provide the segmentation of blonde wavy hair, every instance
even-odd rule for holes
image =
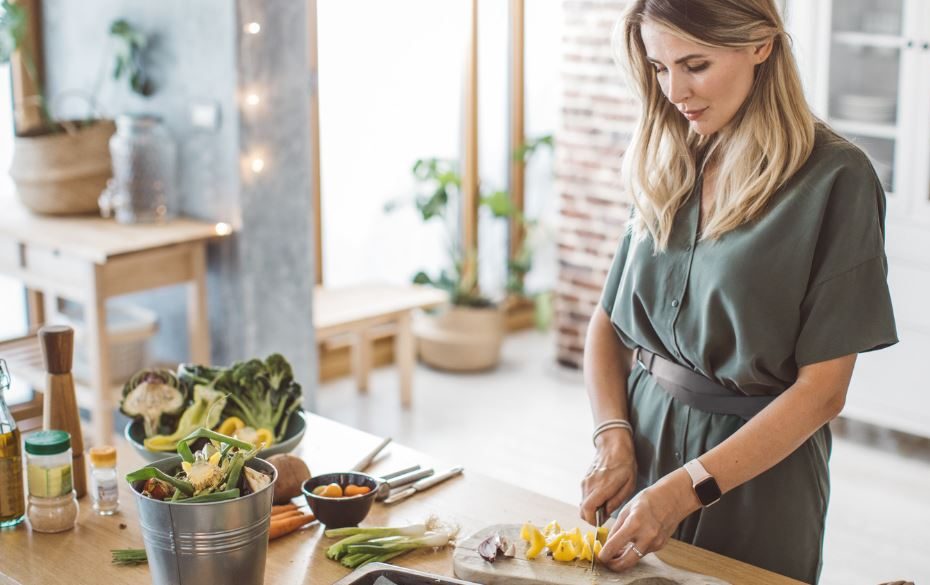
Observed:
[[[700,240],[712,240],[758,217],[774,194],[807,161],[814,144],[815,118],[807,104],[789,39],[774,0],[636,0],[631,3],[613,36],[615,53],[641,103],[641,111],[622,165],[623,179],[637,210],[630,227],[641,240],[651,233],[656,252],[666,250],[676,212],[688,198],[700,172],[699,166],[713,160],[717,173],[715,198],[707,216]],[[690,130],[688,122],[662,92],[652,64],[647,60],[640,26],[648,20],[689,41],[710,47],[743,48],[773,42],[771,55],[757,67],[749,95],[730,123],[712,136],[702,136]]]

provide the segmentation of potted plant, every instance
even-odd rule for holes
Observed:
[[[478,261],[476,249],[462,249],[458,235],[461,176],[454,161],[433,158],[417,160],[413,168],[413,174],[423,193],[415,197],[414,204],[423,222],[442,222],[447,240],[448,260],[446,267],[432,275],[420,270],[413,278],[413,283],[433,286],[449,292],[449,304],[419,316],[414,325],[421,360],[428,365],[441,369],[455,371],[474,371],[492,368],[499,362],[500,350],[504,335],[504,319],[499,303],[482,293],[478,285]],[[489,210],[495,218],[508,218],[514,213],[507,191],[497,191],[480,197],[479,205]],[[400,205],[394,200],[386,205],[385,210],[390,212]]]
[[[116,129],[112,120],[90,117],[80,120],[55,120],[51,115],[35,60],[26,47],[27,15],[22,7],[8,0],[1,0],[0,7],[0,62],[7,62],[18,52],[28,76],[36,88],[35,94],[14,105],[17,112],[28,106],[36,107],[39,120],[33,127],[17,129],[10,175],[14,182],[20,199],[25,206],[34,212],[48,214],[79,214],[96,212],[98,199],[111,175],[109,141]],[[140,53],[145,44],[143,38],[123,21],[117,21],[111,28],[111,35],[125,47],[117,55],[113,78],[128,77],[132,87],[145,95],[151,91],[151,85],[141,68]]]

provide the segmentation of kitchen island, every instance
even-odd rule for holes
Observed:
[[[146,566],[122,567],[110,564],[111,549],[144,547],[133,494],[127,483],[120,481],[120,513],[109,517],[96,516],[89,497],[83,498],[77,528],[61,534],[32,533],[25,522],[14,529],[0,530],[0,585],[13,584],[73,585],[77,584],[138,585],[152,582]],[[576,507],[466,469],[465,474],[392,506],[375,503],[364,525],[389,525],[423,522],[431,513],[460,525],[462,538],[490,524],[533,522],[540,526],[553,519],[567,527],[584,526]],[[325,548],[335,540],[323,537],[323,527],[315,523],[298,532],[270,542],[265,573],[265,584],[331,584],[348,574],[349,570],[325,557]],[[379,438],[318,416],[309,415],[306,436],[294,454],[302,456],[314,474],[346,470],[379,443]],[[723,579],[733,584],[788,585],[797,581],[673,540],[658,556],[671,565]],[[414,464],[444,470],[458,462],[442,461],[400,445],[391,444],[367,471],[373,475],[389,473]],[[452,547],[436,552],[415,551],[396,559],[395,564],[437,574],[452,575]],[[120,477],[146,463],[122,438],[118,443]]]

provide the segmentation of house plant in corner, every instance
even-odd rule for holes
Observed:
[[[504,335],[504,316],[499,304],[481,292],[478,285],[478,262],[476,250],[463,250],[459,242],[459,197],[461,186],[461,176],[454,162],[435,158],[418,160],[413,167],[414,178],[423,191],[413,202],[423,222],[441,222],[447,239],[448,265],[432,276],[421,270],[413,278],[414,283],[434,286],[448,292],[450,300],[449,304],[418,316],[414,324],[414,330],[418,343],[420,359],[426,364],[440,369],[454,371],[475,371],[493,368],[499,362],[500,350]],[[508,218],[513,212],[507,192],[499,191],[486,195],[482,194],[479,204],[497,218]],[[389,213],[400,204],[393,200],[384,207]]]

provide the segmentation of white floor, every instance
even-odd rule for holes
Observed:
[[[368,395],[358,395],[349,377],[322,385],[317,395],[319,413],[379,435],[391,436],[397,441],[466,467],[573,504],[580,499],[579,482],[593,452],[589,439],[591,421],[580,373],[558,367],[553,360],[553,343],[550,337],[531,331],[510,336],[505,346],[503,363],[494,372],[469,375],[450,375],[419,366],[416,374],[414,408],[406,412],[399,408],[396,373],[389,367],[374,372]],[[833,486],[825,546],[825,566],[821,581],[825,585],[872,584],[901,579],[930,584],[930,452],[920,443],[906,456],[837,436],[831,465]]]

